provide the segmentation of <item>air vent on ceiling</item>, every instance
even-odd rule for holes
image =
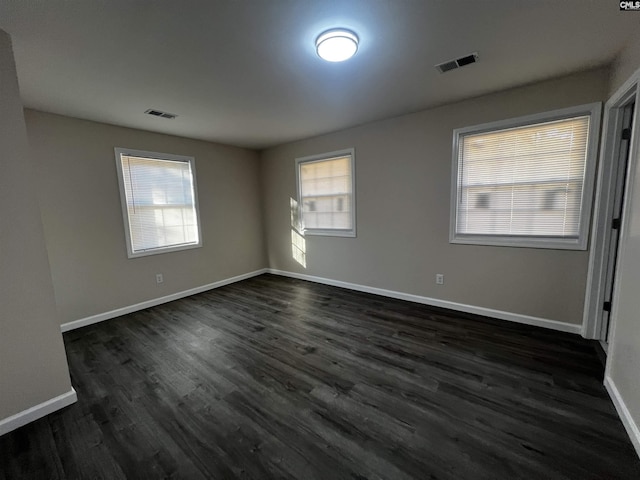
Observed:
[[[155,109],[149,109],[144,112],[147,114],[163,118],[172,119],[176,119],[177,115],[165,112],[160,111]]]
[[[444,73],[476,62],[478,58],[477,52],[452,60],[444,62],[435,66],[440,73]]]

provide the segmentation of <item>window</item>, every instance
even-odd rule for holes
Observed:
[[[194,158],[158,153],[116,148],[115,153],[120,189],[128,253],[129,258],[140,256],[192,248],[201,246],[196,189]]]
[[[600,112],[600,104],[591,104],[537,115],[454,130],[454,136],[451,231],[449,239],[453,243],[586,250],[592,196]]]
[[[355,196],[354,149],[346,150],[296,159],[298,195],[298,202],[302,207],[301,211],[303,227],[305,235],[355,236]]]

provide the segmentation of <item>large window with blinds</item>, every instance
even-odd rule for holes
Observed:
[[[356,236],[355,216],[355,175],[354,171],[355,159],[354,149],[340,151],[300,158],[296,159],[296,163],[299,211],[305,235]]]
[[[537,115],[454,130],[451,237],[451,243],[457,243],[585,250],[587,246],[589,217],[591,208],[600,113],[600,104],[591,104]]]
[[[195,158],[119,148],[115,148],[116,162],[120,188],[127,247],[129,258],[202,246],[201,242],[195,176]]]

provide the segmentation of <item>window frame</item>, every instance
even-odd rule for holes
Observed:
[[[589,235],[589,227],[593,198],[602,106],[600,102],[587,104],[471,126],[454,129],[453,134],[452,169],[450,215],[450,228],[449,241],[453,244],[462,244],[572,250],[587,250]],[[589,121],[585,168],[578,238],[568,238],[545,236],[461,234],[456,231],[459,195],[458,186],[459,164],[459,151],[461,139],[464,135],[487,133],[589,115]]]
[[[356,192],[355,169],[355,148],[346,149],[308,156],[295,158],[296,178],[296,184],[298,204],[302,206],[302,194],[301,187],[300,168],[302,164],[326,161],[336,158],[350,156],[351,180],[351,223],[352,227],[350,229],[328,228],[309,228],[304,225],[304,215],[303,208],[300,209],[300,214],[302,221],[304,235],[321,236],[350,237],[356,237]]]
[[[198,248],[202,247],[202,232],[200,220],[200,212],[198,199],[197,180],[194,157],[139,150],[119,147],[114,148],[120,196],[120,200],[123,218],[127,251],[128,258],[135,258]],[[121,159],[123,155],[137,157],[177,162],[185,162],[190,164],[196,221],[198,236],[198,243],[193,243],[162,247],[140,251],[134,251],[131,232],[131,224],[129,219],[123,169]]]

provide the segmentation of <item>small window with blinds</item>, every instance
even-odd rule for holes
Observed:
[[[454,130],[452,217],[450,239],[453,243],[585,250],[587,246],[589,220],[592,197],[600,113],[600,104],[592,104],[516,119]]]
[[[196,190],[194,158],[181,156],[119,148],[115,148],[116,162],[120,188],[127,249],[129,258],[192,248],[201,246],[201,240]]]
[[[355,237],[356,233],[355,222],[355,195],[354,148],[335,152],[296,159],[298,198],[298,202],[301,207],[302,221],[305,235],[315,235],[346,236]]]

